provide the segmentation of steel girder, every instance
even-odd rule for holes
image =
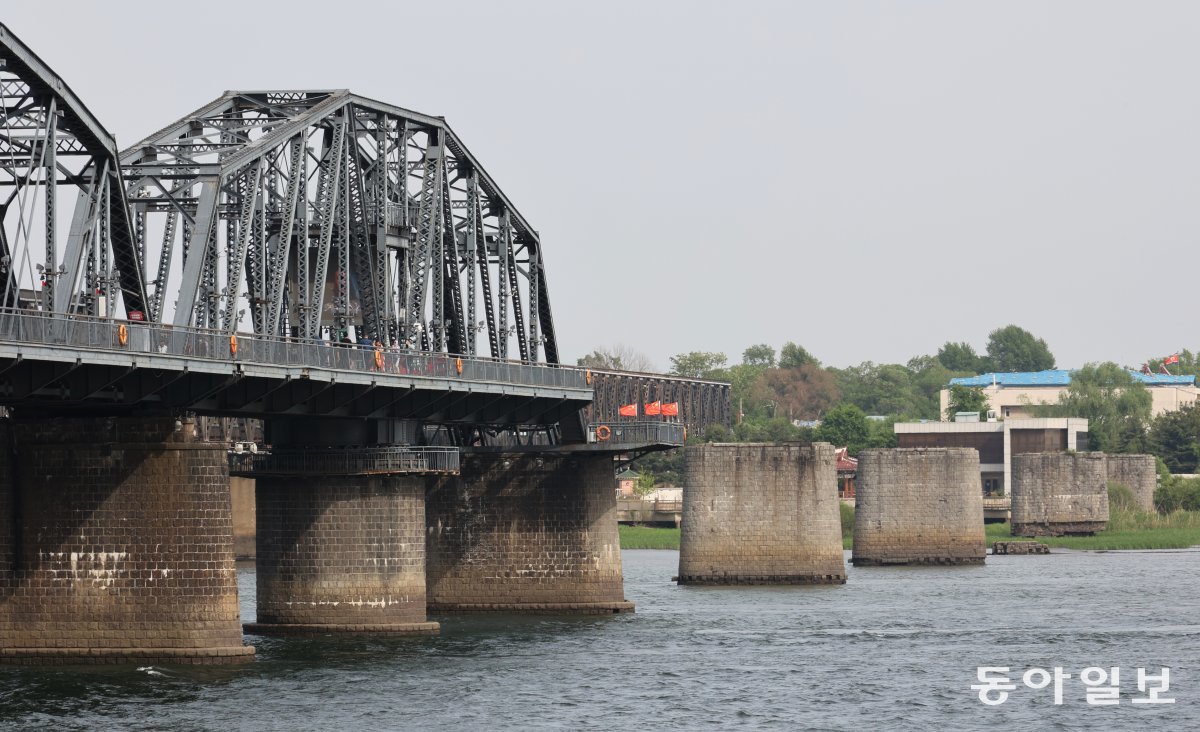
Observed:
[[[59,76],[4,26],[0,24],[0,307],[35,307],[59,313],[113,314],[119,299],[127,311],[147,309],[140,241],[125,201],[125,190],[115,141]],[[69,222],[65,243],[59,231]]]
[[[476,355],[476,335],[485,329],[491,357],[507,358],[509,340],[515,337],[523,361],[559,362],[539,237],[444,120],[356,96],[345,90],[231,91],[122,152],[120,163],[143,250],[156,250],[151,312],[155,320],[302,338],[343,335],[353,325],[357,335],[416,348]],[[481,301],[484,319],[475,322]]]

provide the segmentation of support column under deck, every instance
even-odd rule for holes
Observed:
[[[479,453],[462,455],[461,474],[433,480],[426,501],[428,599],[430,612],[494,611],[499,612],[607,614],[633,611],[633,603],[625,601],[616,514],[614,465],[611,456],[581,456]]]
[[[257,622],[245,625],[246,632],[262,634],[323,634],[328,633],[437,634],[439,623],[426,621],[424,529],[425,478],[414,476],[381,476],[327,475],[307,477],[259,477],[256,488],[257,540]]]
[[[199,442],[192,421],[156,418],[69,418],[0,420],[0,663],[33,665],[96,663],[234,663],[254,660],[254,647],[243,645],[239,615],[227,463],[223,445]]]

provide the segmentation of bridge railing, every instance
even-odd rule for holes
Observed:
[[[589,443],[634,444],[654,444],[683,445],[686,438],[686,426],[679,423],[643,421],[611,422],[589,424],[587,430],[587,439]]]
[[[321,340],[305,340],[177,326],[74,315],[68,316],[24,309],[0,308],[0,341],[74,348],[97,351],[157,353],[196,359],[383,373],[391,375],[407,375],[581,389],[589,386],[586,370],[553,364],[532,364],[479,357],[461,357],[450,354],[344,344]]]
[[[278,451],[268,453],[228,452],[230,474],[252,477],[257,476],[380,475],[396,474],[458,473],[460,468],[460,454],[456,447],[418,446],[389,446],[377,448],[324,448]]]

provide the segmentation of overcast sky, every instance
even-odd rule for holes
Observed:
[[[6,2],[1,19],[60,74],[125,147],[231,88],[340,88],[429,114],[444,115],[542,237],[561,354],[570,361],[598,346],[624,342],[666,369],[669,355],[690,350],[725,351],[736,363],[747,344],[796,341],[829,365],[901,361],[962,339],[982,350],[989,330],[1013,322],[1046,339],[1062,367],[1107,359],[1129,364],[1199,345],[1195,285],[1200,233],[1200,4],[1183,2],[600,2],[204,2],[38,3]]]

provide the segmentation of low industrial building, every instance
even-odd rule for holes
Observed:
[[[1001,494],[1011,496],[1011,457],[1017,454],[1088,450],[1088,420],[1077,418],[1037,418],[989,421],[895,423],[894,428],[898,448],[915,448],[970,447],[978,450],[981,488],[985,495]]]
[[[1061,369],[1034,372],[988,373],[976,376],[951,379],[949,386],[980,387],[988,401],[988,407],[1000,419],[1035,417],[1035,406],[1055,404],[1070,384],[1072,371]],[[1131,376],[1145,385],[1151,394],[1153,416],[1194,403],[1200,396],[1200,392],[1195,383],[1196,377],[1191,375],[1148,374],[1130,370]],[[948,387],[940,391],[940,414],[948,421],[949,391]]]

